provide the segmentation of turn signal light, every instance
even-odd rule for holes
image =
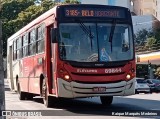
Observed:
[[[59,72],[59,76],[63,79],[67,81],[71,81],[71,78],[66,70],[62,69],[60,69]]]
[[[131,77],[130,73],[129,75],[128,73],[126,76],[126,80],[127,78],[129,80]]]
[[[70,78],[70,76],[68,75],[64,75],[64,79],[69,80]]]

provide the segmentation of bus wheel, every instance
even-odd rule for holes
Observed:
[[[27,93],[27,99],[29,100],[33,100],[33,94],[29,93]]]
[[[17,90],[19,97],[20,100],[25,100],[26,96],[26,93],[21,91],[21,88],[19,83],[18,82],[17,89]]]
[[[103,106],[110,106],[111,105],[113,100],[113,96],[100,96],[100,99]]]
[[[50,107],[51,105],[51,98],[52,97],[48,96],[48,91],[46,81],[47,80],[43,79],[42,88],[42,96],[44,104],[46,107]]]

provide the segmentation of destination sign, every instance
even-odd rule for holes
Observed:
[[[65,17],[101,17],[116,18],[125,18],[125,11],[121,9],[113,9],[97,8],[88,8],[90,9],[84,8],[85,9],[81,8],[65,8]]]

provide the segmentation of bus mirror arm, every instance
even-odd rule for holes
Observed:
[[[52,43],[57,43],[57,29],[56,28],[52,28],[51,31],[51,39]]]

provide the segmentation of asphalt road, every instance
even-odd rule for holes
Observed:
[[[159,110],[158,114],[159,112],[160,114],[160,94],[139,94],[130,96],[120,97],[114,97],[113,103],[112,105],[108,107],[104,107],[102,106],[98,97],[94,98],[76,99],[69,99],[61,101],[57,100],[51,108],[46,108],[43,104],[43,102],[41,98],[37,97],[32,100],[28,100],[20,101],[16,92],[12,92],[8,90],[7,89],[5,93],[6,101],[6,110],[14,110],[12,111],[18,110],[18,112],[33,110],[36,112],[41,112],[38,114],[46,115],[43,117],[27,117],[23,116],[23,117],[12,116],[8,116],[7,119],[45,119],[58,119],[62,118],[69,119],[67,118],[76,119],[82,119],[82,118],[86,119],[90,118],[95,119],[117,119],[122,118],[120,119],[129,118],[127,119],[134,118],[134,119],[141,118],[139,119],[146,118],[150,118],[148,119],[155,118],[153,119],[158,118],[160,119],[160,116],[156,116],[153,114],[156,114],[154,110]],[[144,111],[151,113],[152,111],[152,116],[149,115],[147,116],[138,115],[140,113],[146,112]],[[127,113],[132,114],[127,116],[122,114]],[[137,115],[133,116],[131,116],[134,114],[138,114]],[[122,115],[120,116],[114,116],[116,115]],[[137,110],[141,110],[140,112]]]
[[[34,98],[33,100],[29,100],[19,101],[18,96],[15,92],[8,91],[7,90],[5,94],[6,98],[6,110],[43,110],[42,113],[43,115],[56,116],[62,116],[60,117],[69,116],[94,116],[95,118],[98,116],[104,116],[100,118],[108,117],[108,112],[122,112],[133,111],[137,112],[137,110],[145,111],[154,112],[154,110],[160,110],[160,94],[139,94],[131,96],[121,97],[115,97],[113,101],[113,104],[109,107],[102,107],[99,98],[93,98],[79,99],[58,101],[54,102],[57,103],[50,108],[46,108],[43,104],[43,102],[41,98]],[[137,116],[133,118],[158,118],[158,116]],[[134,117],[132,116],[124,116],[127,118]],[[114,118],[119,118],[119,116],[114,116]],[[123,114],[120,118],[124,118]]]

